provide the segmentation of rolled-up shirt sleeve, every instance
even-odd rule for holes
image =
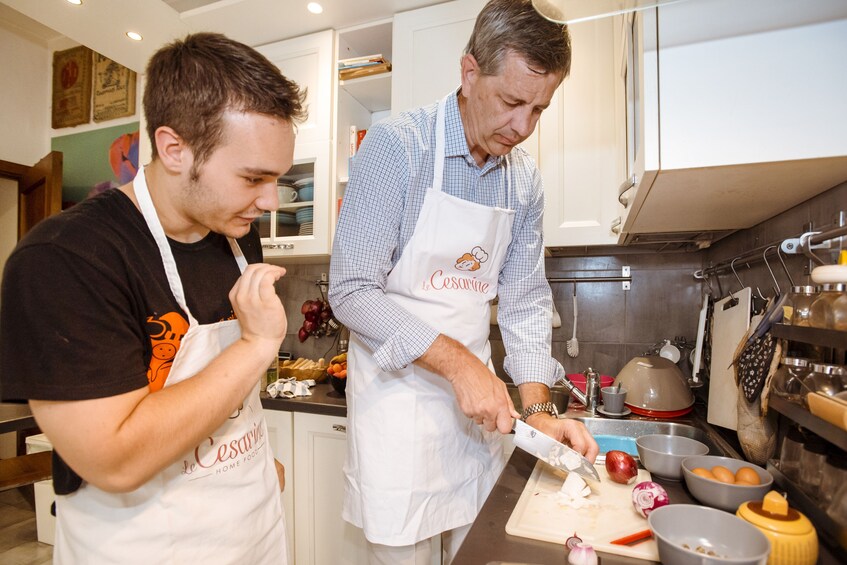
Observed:
[[[372,351],[376,362],[385,372],[403,368],[423,355],[438,336],[438,332],[385,295],[387,277],[402,252],[401,243],[401,223],[404,213],[406,193],[412,170],[409,156],[403,142],[390,125],[376,123],[368,132],[357,155],[344,196],[332,250],[328,299],[336,317],[360,338]]]
[[[524,221],[515,229],[506,262],[500,273],[498,295],[498,324],[500,328],[506,353],[503,368],[517,385],[530,382],[540,382],[551,386],[565,374],[560,363],[551,356],[552,321],[552,294],[545,274],[543,232],[542,222],[543,218],[544,200],[540,173],[535,169],[533,177],[532,199],[529,203]]]

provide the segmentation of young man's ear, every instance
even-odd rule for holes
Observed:
[[[178,172],[184,170],[186,166],[190,164],[189,151],[185,143],[179,135],[171,128],[167,126],[161,126],[155,131],[154,136],[158,158],[159,160],[166,169],[173,172]]]

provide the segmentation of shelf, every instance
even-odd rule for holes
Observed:
[[[807,429],[843,450],[847,451],[847,432],[827,422],[811,413],[804,407],[777,396],[771,395],[768,400],[768,406],[777,412],[794,421],[802,427]]]
[[[391,104],[391,72],[378,74],[352,79],[339,81],[339,87],[342,88],[352,96],[370,112],[377,112],[390,110]]]
[[[773,335],[776,337],[826,347],[830,347],[838,349],[847,349],[847,332],[835,330],[796,326],[781,324],[773,324]]]
[[[847,527],[841,525],[836,522],[816,502],[780,471],[774,460],[769,460],[765,469],[773,475],[775,485],[785,492],[789,505],[806,515],[813,523],[820,539],[837,553],[833,556],[838,558],[840,563],[844,563],[847,558]]]

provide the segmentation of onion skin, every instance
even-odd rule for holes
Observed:
[[[632,493],[632,502],[635,509],[642,517],[647,518],[651,512],[663,506],[669,504],[669,497],[667,492],[662,486],[655,482],[651,481],[644,481],[634,486]]]
[[[605,467],[612,481],[622,484],[632,484],[635,482],[638,472],[637,464],[632,456],[625,452],[617,450],[611,450],[606,453],[605,463]]]

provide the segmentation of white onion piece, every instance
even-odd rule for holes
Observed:
[[[583,543],[579,543],[569,551],[568,562],[571,565],[598,565],[598,558],[594,549],[590,544]]]

